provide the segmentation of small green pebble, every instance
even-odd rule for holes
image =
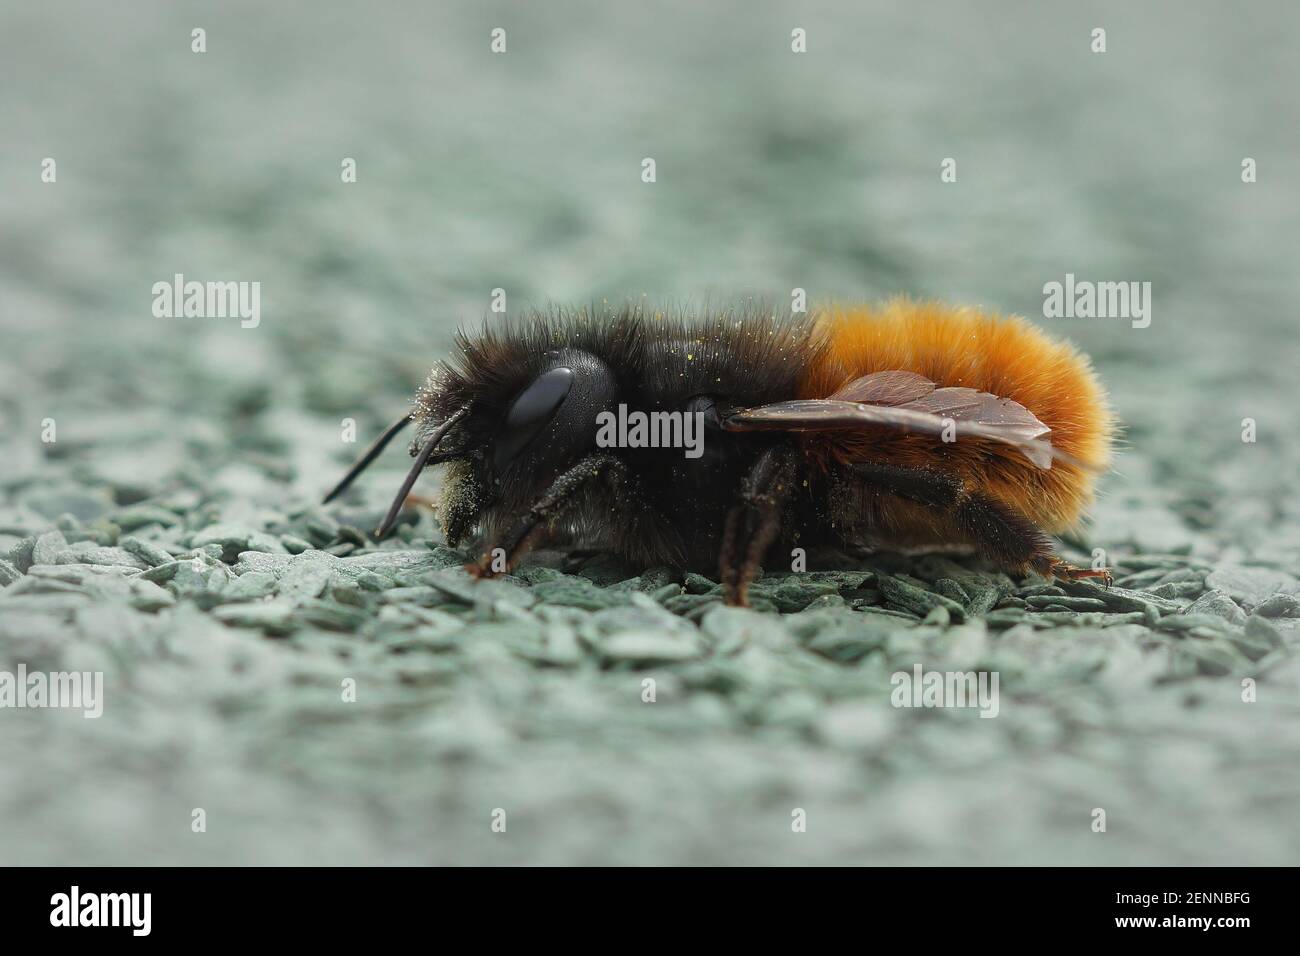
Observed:
[[[288,552],[293,555],[300,554],[308,550],[312,549],[313,545],[307,541],[294,535],[288,534],[280,535],[280,542]]]
[[[173,560],[171,555],[166,551],[150,542],[132,536],[128,536],[120,540],[120,547],[139,558],[152,568],[167,564]]]

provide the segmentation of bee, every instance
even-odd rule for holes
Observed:
[[[777,548],[832,546],[847,550],[963,545],[1011,574],[1111,580],[1106,569],[1075,568],[1058,556],[1051,536],[1078,526],[1110,461],[1116,426],[1104,392],[1085,355],[1018,318],[900,298],[878,306],[825,306],[804,315],[777,315],[758,306],[671,315],[637,306],[552,310],[457,335],[457,358],[435,364],[410,410],[380,436],[325,499],[337,498],[400,430],[414,422],[413,464],[375,536],[389,533],[418,476],[430,465],[447,465],[439,516],[449,545],[472,539],[474,575],[488,577],[512,569],[526,552],[542,543],[609,550],[641,568],[662,565],[720,575],[727,604],[744,606],[757,571]],[[614,411],[662,423],[684,415],[701,425],[699,446],[689,455],[671,442],[608,441]]]

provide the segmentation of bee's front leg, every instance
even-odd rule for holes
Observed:
[[[626,474],[626,466],[621,459],[609,454],[591,454],[560,475],[518,521],[510,533],[480,557],[478,561],[466,565],[466,571],[475,578],[489,578],[502,573],[509,573],[528,550],[535,546],[547,526],[576,504],[583,489],[591,482],[600,479],[612,482],[618,488]]]

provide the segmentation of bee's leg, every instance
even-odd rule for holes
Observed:
[[[1109,571],[1072,568],[1056,555],[1053,540],[1025,515],[991,496],[966,488],[956,476],[936,470],[918,469],[865,461],[851,466],[854,472],[870,484],[899,497],[947,512],[971,543],[986,557],[1003,568],[1021,571],[1031,569],[1044,576],[1071,579],[1094,576],[1110,581]]]
[[[782,511],[794,488],[797,460],[795,453],[787,447],[778,447],[765,450],[745,478],[741,491],[741,503],[729,510],[725,523],[720,556],[720,573],[725,603],[732,606],[748,606],[748,588],[766,552],[779,533]]]
[[[1038,570],[1057,560],[1054,541],[1024,514],[1000,501],[980,492],[966,492],[955,506],[954,517],[959,527],[984,555],[1005,569],[1023,569],[1028,567]]]
[[[1090,578],[1100,578],[1106,587],[1113,586],[1113,573],[1107,568],[1096,569],[1090,568],[1080,568],[1070,565],[1062,560],[1058,559],[1048,565],[1045,571],[1040,571],[1047,577],[1054,577],[1062,580],[1071,581]]]
[[[575,503],[581,491],[593,480],[604,480],[617,492],[627,481],[627,467],[623,460],[608,454],[593,454],[560,475],[519,520],[508,536],[489,549],[476,563],[468,565],[466,570],[476,577],[490,577],[513,568],[517,562],[535,543],[543,528]]]

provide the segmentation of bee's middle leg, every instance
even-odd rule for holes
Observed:
[[[782,514],[794,488],[797,465],[796,453],[788,447],[774,447],[764,451],[745,477],[741,491],[741,502],[728,511],[724,527],[719,564],[725,604],[744,607],[748,605],[748,588],[767,551],[780,532]]]

